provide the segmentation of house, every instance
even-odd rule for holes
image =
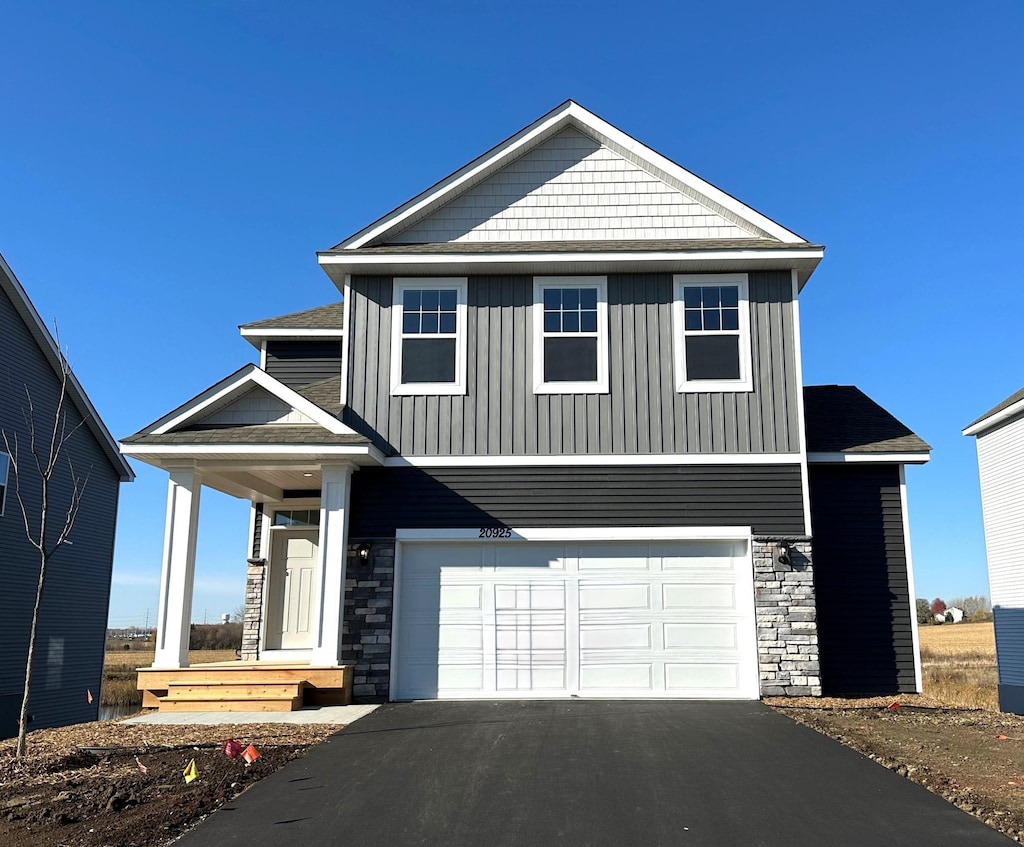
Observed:
[[[342,300],[240,327],[261,356],[124,441],[125,453],[169,471],[168,507],[156,660],[139,679],[150,704],[169,704],[184,675],[198,503],[203,486],[251,501],[243,658],[249,677],[282,662],[301,668],[352,667],[356,696],[369,698],[620,697],[756,698],[762,695],[917,691],[920,685],[903,467],[928,461],[929,446],[854,386],[802,386],[798,298],[825,252],[570,101],[318,257]]]
[[[954,606],[952,606],[947,608],[943,618],[945,622],[954,623],[959,623],[964,621],[964,610]]]
[[[1024,608],[1024,582],[1021,578],[1024,562],[1021,551],[1024,546],[1024,388],[1007,398],[966,427],[962,434],[976,438],[989,580],[995,633],[999,704],[1002,711],[1024,714]]]
[[[119,486],[134,476],[75,376],[68,375],[66,412],[68,427],[82,426],[67,443],[68,455],[81,474],[88,472],[88,481],[69,544],[59,549],[50,561],[39,617],[29,710],[32,729],[96,720],[99,705]],[[58,347],[8,263],[0,256],[0,398],[0,425],[23,468],[20,488],[34,527],[39,524],[38,476],[29,468],[27,407],[30,400],[41,426],[51,426],[61,391],[62,367]],[[17,495],[18,481],[4,442],[0,437],[0,556],[6,585],[0,604],[0,737],[16,736],[23,693],[30,630],[39,572],[38,552],[29,544]],[[60,465],[51,485],[51,515],[65,513],[73,485],[70,472]]]

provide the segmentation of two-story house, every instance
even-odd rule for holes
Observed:
[[[185,654],[200,489],[210,487],[251,501],[243,663],[251,674],[280,662],[302,667],[352,667],[356,696],[384,698],[565,697],[757,698],[761,695],[916,691],[920,686],[903,466],[928,461],[929,446],[853,386],[802,386],[798,301],[824,251],[569,101],[318,258],[341,295],[339,302],[241,327],[261,357],[128,439],[125,453],[170,471],[156,671],[140,683],[153,705],[173,684]]]

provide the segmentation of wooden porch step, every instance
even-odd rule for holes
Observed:
[[[256,679],[240,680],[228,682],[170,682],[166,695],[158,698],[159,708],[164,711],[182,712],[211,711],[292,711],[302,706],[305,681],[270,682]]]
[[[303,705],[301,697],[296,698],[268,700],[264,699],[244,700],[172,700],[167,697],[158,698],[158,704],[160,712],[286,712],[295,711]]]

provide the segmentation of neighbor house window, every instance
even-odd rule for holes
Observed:
[[[7,485],[8,485],[8,478],[10,463],[10,458],[7,453],[0,451],[0,517],[4,514]]]
[[[464,394],[466,390],[466,341],[467,337],[466,280],[462,278],[432,278],[428,279],[396,279],[394,285],[391,372],[393,394]]]
[[[713,274],[709,275],[675,275],[675,360],[677,391],[752,391],[749,319],[748,284],[746,274]]]
[[[608,391],[608,351],[607,286],[605,277],[549,277],[535,279],[534,326],[534,390],[539,393],[604,393]]]

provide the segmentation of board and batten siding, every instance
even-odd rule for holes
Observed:
[[[726,465],[703,466],[474,468],[363,468],[353,475],[350,538],[393,538],[397,528],[552,527],[662,526],[677,527],[752,526],[753,534],[804,535],[800,465]]]
[[[88,428],[80,427],[71,439],[67,451],[77,474],[89,477],[69,546],[62,547],[50,561],[39,621],[29,712],[31,730],[97,719],[103,664],[119,480],[104,451]],[[25,537],[12,468],[4,514],[0,518],[0,559],[5,587],[0,598],[0,738],[17,735],[30,626],[38,576],[38,556]],[[20,450],[26,450],[29,439],[23,413],[27,387],[40,420],[51,420],[59,394],[59,380],[5,293],[0,292],[0,361],[4,362],[0,383],[0,429],[17,436]],[[51,516],[60,521],[67,507],[71,489],[70,474],[62,467],[51,490]],[[27,468],[21,489],[29,514],[37,522],[40,498],[37,478]],[[72,405],[68,412],[69,428],[81,420]]]
[[[799,447],[795,337],[790,273],[770,271],[749,273],[753,391],[730,393],[678,393],[673,365],[672,274],[608,275],[610,390],[604,394],[534,394],[533,385],[532,276],[470,277],[468,281],[468,393],[454,396],[391,396],[390,382],[392,278],[386,277],[354,277],[351,282],[348,423],[389,450],[403,455],[505,455],[798,453]]]
[[[999,685],[1000,707],[1005,711],[1024,713],[1024,425],[1024,424],[1024,415],[976,436],[989,581],[994,618]]]
[[[267,341],[265,371],[292,389],[340,375],[341,370],[341,342],[336,339],[323,340],[281,341]]]
[[[825,695],[914,693],[916,689],[915,656],[911,615],[916,613],[910,593],[898,465],[841,464],[809,466],[809,483],[813,540],[813,556],[822,688]]]

